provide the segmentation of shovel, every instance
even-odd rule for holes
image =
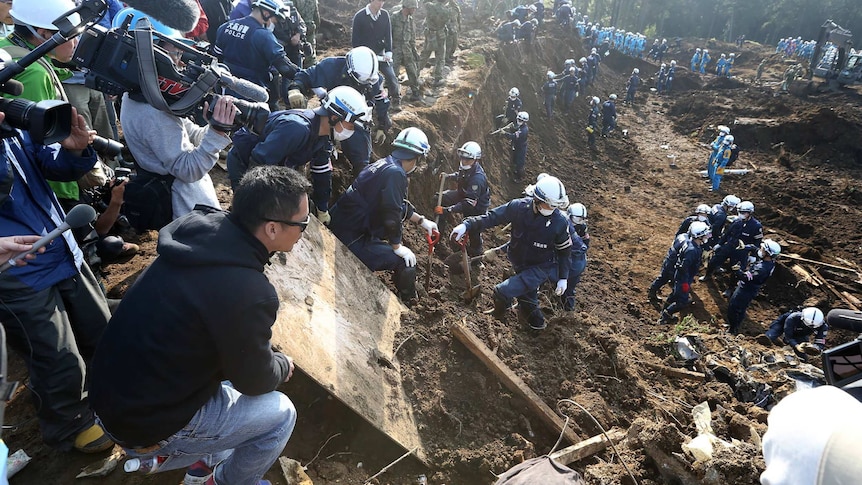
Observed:
[[[434,230],[433,234],[426,234],[426,240],[429,244],[428,261],[425,277],[425,289],[427,293],[430,288],[430,284],[432,263],[434,250],[436,245],[440,239],[440,233]]]
[[[467,290],[462,295],[466,302],[470,301],[480,293],[481,289],[480,285],[472,286],[472,281],[470,267],[470,259],[467,252],[467,243],[469,239],[466,235],[459,242],[462,253],[462,266],[463,264],[466,280],[466,284]]]

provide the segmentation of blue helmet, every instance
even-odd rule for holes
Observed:
[[[148,18],[153,30],[171,38],[183,39],[183,36],[181,32],[165,25],[148,14],[136,9],[127,7],[119,11],[115,16],[112,23],[112,28],[119,28],[125,21],[128,16],[133,16],[129,25],[130,30],[134,30],[138,21],[142,18]]]

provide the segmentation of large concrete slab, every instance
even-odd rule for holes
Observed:
[[[407,450],[417,448],[416,457],[427,463],[427,456],[421,443],[411,406],[404,393],[398,369],[386,363],[393,361],[394,339],[400,325],[401,313],[406,309],[391,291],[327,230],[313,218],[303,238],[291,252],[274,256],[266,274],[277,290],[281,303],[272,338],[274,346],[294,358],[296,365],[338,399]]]

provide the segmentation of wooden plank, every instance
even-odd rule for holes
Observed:
[[[406,450],[416,449],[415,457],[429,465],[413,412],[413,408],[404,390],[398,368],[389,364],[394,360],[395,336],[400,327],[402,311],[407,311],[395,295],[354,255],[313,217],[302,239],[290,253],[276,253],[264,272],[276,290],[280,303],[271,341],[276,348],[293,357],[297,366],[328,392]]]
[[[849,307],[851,309],[855,311],[859,311],[859,307],[855,305],[848,299],[842,294],[835,289],[835,287],[820,274],[817,269],[812,269],[812,273],[817,276],[832,293],[838,298],[846,303]]]
[[[841,291],[841,294],[849,301],[858,307],[862,307],[862,300],[859,299],[853,295],[848,292],[844,291]]]
[[[571,443],[577,443],[581,440],[571,428],[565,427],[564,421],[519,377],[471,331],[459,323],[454,323],[450,328],[452,334],[489,368],[493,374],[497,376],[508,389],[524,399],[531,410],[535,412],[542,421],[557,433],[563,430],[564,437]]]
[[[819,287],[820,285],[819,281],[811,274],[798,264],[793,264],[790,268],[792,272],[796,273],[802,280],[812,284],[812,286]]]
[[[566,465],[578,461],[602,451],[609,447],[611,442],[615,444],[626,437],[626,432],[621,430],[612,430],[606,433],[611,441],[602,434],[597,435],[573,445],[554,452],[549,457],[559,463]]]
[[[853,268],[835,265],[828,263],[820,261],[807,259],[791,252],[786,254],[781,254],[779,257],[786,258],[818,265],[834,269],[846,271],[855,273],[859,274],[858,270]]]
[[[698,372],[690,371],[684,369],[674,368],[647,362],[641,362],[646,366],[658,371],[666,376],[701,381],[706,380],[706,374]]]

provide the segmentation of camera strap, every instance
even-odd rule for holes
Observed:
[[[147,18],[143,16],[137,23],[133,31],[137,50],[141,90],[144,97],[149,104],[159,110],[179,116],[183,116],[199,105],[204,98],[215,86],[219,80],[219,76],[210,69],[206,70],[190,87],[182,98],[169,106],[161,93],[155,59],[153,44],[153,31]]]

